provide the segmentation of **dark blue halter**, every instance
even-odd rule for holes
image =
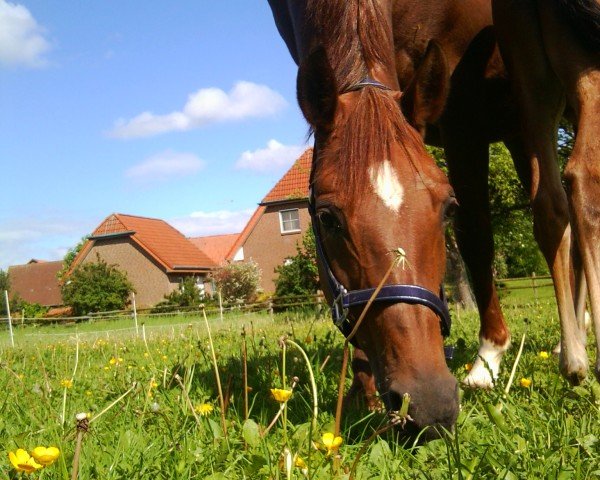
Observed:
[[[354,326],[348,315],[350,307],[365,305],[373,294],[376,288],[372,288],[348,291],[336,278],[331,269],[324,250],[317,225],[318,221],[311,179],[311,185],[309,203],[309,208],[315,240],[317,255],[326,274],[327,283],[333,299],[331,307],[332,317],[335,324],[345,337],[349,336]],[[423,305],[433,310],[440,319],[441,334],[446,338],[450,333],[451,319],[443,286],[441,286],[439,296],[427,289],[417,285],[389,284],[382,287],[373,301],[379,303],[402,303]],[[360,82],[346,89],[343,93],[358,90],[365,87],[371,87],[387,90],[392,89],[368,77],[367,77]],[[313,152],[313,172],[316,159],[316,143]]]

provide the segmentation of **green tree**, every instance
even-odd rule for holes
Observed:
[[[558,156],[560,165],[562,172],[573,150],[575,139],[575,135],[573,125],[567,120],[563,118],[559,125],[557,137]]]
[[[0,314],[7,315],[4,295],[4,291],[10,292],[10,278],[8,272],[0,268]]]
[[[279,275],[275,281],[276,288],[275,293],[276,296],[307,295],[311,295],[316,293],[319,287],[319,281],[316,257],[316,251],[314,233],[310,227],[303,236],[301,244],[296,246],[297,254],[274,270]]]
[[[73,308],[75,315],[84,315],[91,312],[118,310],[125,308],[128,304],[131,292],[135,292],[133,286],[125,273],[117,269],[117,265],[109,265],[97,254],[96,262],[85,263],[76,268],[62,285],[61,293],[65,304]]]
[[[57,274],[57,278],[62,281],[65,276],[69,271],[71,266],[77,255],[81,250],[87,241],[87,236],[83,236],[80,240],[75,246],[70,248],[67,252],[63,258],[63,264],[61,270]]]
[[[541,273],[547,273],[547,266],[533,235],[533,221],[528,197],[517,176],[510,154],[504,145],[497,143],[490,146],[489,192],[494,236],[495,252],[494,266],[499,277],[510,277],[529,276],[532,272]]]
[[[226,264],[221,267],[213,273],[213,278],[221,294],[223,302],[230,304],[235,304],[249,303],[253,302],[256,298],[258,291],[261,273],[257,264],[251,260],[246,262],[238,262]]]
[[[5,291],[10,291],[10,278],[8,272],[2,269],[0,269],[0,293],[4,294],[2,293]]]
[[[510,154],[503,144],[498,143],[490,145],[489,194],[495,248],[494,267],[498,276],[502,277],[529,276],[532,272],[541,273],[547,273],[546,264],[534,238],[532,218],[528,197],[517,176]],[[431,147],[427,148],[435,159],[439,167],[447,171],[444,153],[442,149]],[[559,136],[563,141],[566,150],[572,139],[569,135],[568,124],[565,125]],[[456,263],[450,265],[450,270],[459,270],[460,266]],[[451,262],[454,257],[451,251],[449,258]]]

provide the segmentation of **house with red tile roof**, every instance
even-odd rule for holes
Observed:
[[[10,290],[9,294],[10,298],[19,298],[29,303],[36,303],[46,307],[51,307],[62,305],[61,291],[57,275],[63,265],[63,261],[45,261],[33,259],[26,264],[10,266],[8,269],[8,273],[10,284]]]
[[[82,264],[96,261],[98,255],[109,264],[113,264],[126,273],[136,290],[136,300],[139,307],[152,306],[163,300],[165,295],[176,289],[185,276],[195,276],[199,285],[211,293],[210,272],[225,262],[254,260],[262,271],[261,287],[266,292],[274,292],[275,268],[297,254],[296,247],[311,224],[308,209],[308,193],[312,154],[310,147],[303,153],[263,199],[241,233],[188,238],[163,220],[117,213],[111,214],[94,230],[74,260],[70,271]],[[56,273],[62,266],[62,262],[46,262],[32,261],[28,265],[9,267],[13,289],[25,300],[51,306],[62,304]]]
[[[295,256],[297,252],[296,247],[301,241],[303,235],[310,226],[310,217],[308,210],[309,181],[312,162],[312,148],[308,148],[295,162],[292,166],[262,200],[245,227],[231,247],[226,256],[226,260],[233,261],[254,260],[262,271],[261,287],[266,292],[274,292],[276,274],[274,270],[288,258]]]
[[[119,269],[126,273],[136,290],[136,302],[139,307],[152,306],[164,299],[165,295],[176,289],[186,276],[195,276],[200,287],[209,286],[208,273],[218,266],[216,262],[191,242],[180,232],[163,220],[115,213],[110,215],[94,230],[73,262],[71,270],[87,262],[95,262],[98,256],[108,263],[117,265]]]
[[[218,265],[220,265],[228,261],[227,255],[239,237],[240,233],[216,235],[198,237],[190,237],[189,240],[195,245]]]

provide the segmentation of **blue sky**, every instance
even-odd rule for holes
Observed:
[[[277,32],[266,0],[83,2],[79,0],[0,0],[0,268],[27,262],[30,258],[58,259],[111,213],[117,212],[165,219],[188,236],[240,232],[251,212],[304,148],[307,128],[294,99],[296,67]]]

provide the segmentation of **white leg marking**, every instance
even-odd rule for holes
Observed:
[[[478,356],[471,370],[467,376],[463,381],[464,384],[470,387],[490,389],[494,387],[494,380],[497,379],[501,360],[504,353],[510,346],[510,341],[507,341],[505,345],[501,346],[497,346],[490,341],[484,338],[480,338],[480,347],[478,352]]]
[[[397,213],[403,201],[404,193],[404,189],[400,183],[397,174],[388,160],[384,160],[382,164],[376,168],[372,167],[369,170],[370,180],[375,192],[387,207]]]

